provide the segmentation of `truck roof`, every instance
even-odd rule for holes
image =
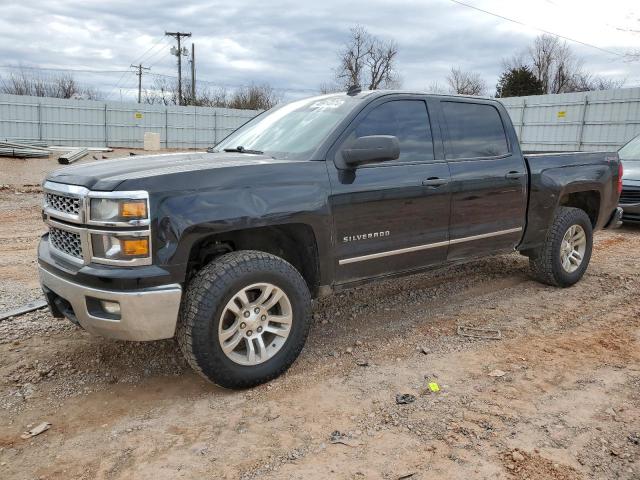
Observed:
[[[422,95],[434,97],[465,98],[476,100],[491,101],[498,102],[495,98],[484,96],[478,96],[455,94],[444,94],[430,93],[425,91],[398,89],[391,89],[387,90],[383,89],[377,90],[363,90],[357,94],[349,95],[354,98],[360,98],[377,97],[392,94],[417,95]],[[327,94],[327,96],[332,96],[347,95],[347,92],[337,92],[335,93]]]

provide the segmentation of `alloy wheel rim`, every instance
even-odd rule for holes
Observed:
[[[583,261],[587,243],[586,233],[580,225],[572,225],[566,232],[562,240],[560,252],[560,258],[563,269],[569,273],[573,273],[579,268]]]
[[[291,303],[288,297],[282,289],[270,283],[256,283],[243,288],[234,294],[223,309],[219,323],[218,334],[218,340],[223,351],[228,358],[238,364],[248,366],[257,365],[268,360],[278,353],[284,345],[290,333],[293,319]]]

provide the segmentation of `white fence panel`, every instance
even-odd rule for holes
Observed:
[[[39,140],[58,145],[81,146],[143,147],[145,132],[159,133],[164,148],[204,148],[212,146],[259,113],[258,111],[186,106],[167,106],[114,102],[104,102],[31,97],[0,94],[0,140]]]
[[[514,124],[524,151],[615,151],[632,138],[640,133],[640,88],[629,88],[603,91],[505,98],[500,100],[506,107]]]

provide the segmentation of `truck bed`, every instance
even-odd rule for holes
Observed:
[[[526,250],[540,246],[544,240],[545,235],[556,207],[563,204],[572,198],[580,201],[592,220],[594,230],[604,228],[618,203],[619,158],[616,152],[560,152],[551,153],[525,154],[525,160],[528,171],[530,183],[526,228],[519,250]]]

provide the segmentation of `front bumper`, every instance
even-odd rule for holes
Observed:
[[[121,340],[142,341],[156,340],[174,337],[183,288],[178,284],[172,284],[141,289],[124,291],[100,289],[75,283],[55,274],[40,266],[39,269],[40,281],[53,314],[57,316],[64,316],[81,325],[84,329],[93,334]],[[100,306],[100,300],[118,302],[120,306],[120,315],[114,315],[103,311]]]

